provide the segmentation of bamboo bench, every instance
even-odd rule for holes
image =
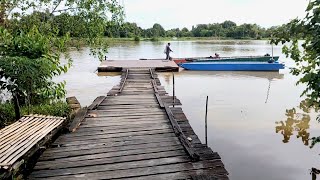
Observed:
[[[66,118],[56,117],[52,116],[36,115],[26,115],[16,122],[0,130],[0,179],[8,178],[16,173],[24,163],[42,147],[46,145],[57,132],[62,129]]]

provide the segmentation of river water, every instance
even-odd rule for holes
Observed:
[[[295,63],[281,55],[281,46],[274,46],[274,55],[280,55],[280,61],[286,63],[286,68],[277,72],[208,72],[182,71],[175,74],[175,93],[182,103],[182,107],[197,135],[204,143],[204,121],[206,96],[209,96],[208,125],[208,143],[211,148],[219,153],[232,179],[239,180],[302,180],[311,179],[309,171],[313,167],[320,167],[319,144],[310,149],[310,137],[319,136],[320,125],[316,122],[316,112],[307,112],[298,106],[303,105],[303,98],[299,96],[304,89],[303,85],[296,86],[297,77],[290,75],[289,70]],[[100,62],[91,56],[88,49],[84,48],[79,51],[70,51],[74,61],[73,66],[68,73],[58,77],[57,81],[66,80],[68,96],[76,96],[82,105],[89,105],[97,96],[104,95],[115,85],[119,83],[120,75],[108,76],[97,76],[95,71]],[[216,52],[223,56],[258,55],[271,54],[271,47],[267,41],[235,41],[192,41],[170,42],[174,53],[170,56],[177,57],[210,56]],[[164,58],[163,50],[166,42],[124,42],[111,44],[107,55],[108,59],[120,60],[146,58]],[[168,92],[172,95],[172,73],[161,73],[159,78]]]

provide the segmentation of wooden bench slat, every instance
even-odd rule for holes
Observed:
[[[27,153],[31,153],[35,150],[39,149],[39,147],[34,147],[40,142],[47,142],[48,135],[51,132],[56,132],[57,128],[62,128],[62,125],[66,118],[52,116],[40,115],[36,114],[34,115],[30,115],[24,116],[16,122],[0,130],[0,169],[2,169],[2,178],[10,175],[11,171],[11,167],[19,168],[21,164],[16,162],[20,162],[22,157]],[[29,150],[34,149],[31,151]]]
[[[33,146],[35,143],[41,139],[47,134],[45,133],[50,131],[59,124],[62,122],[51,123],[53,122],[46,122],[48,123],[44,123],[44,126],[40,126],[40,128],[35,129],[35,130],[28,133],[28,138],[26,139],[22,139],[22,142],[20,141],[11,148],[9,149],[10,151],[9,152],[7,151],[5,155],[0,159],[1,162],[9,163],[11,162],[12,164],[12,158],[13,160],[16,156],[18,157],[22,156],[24,151],[26,149],[31,145]]]

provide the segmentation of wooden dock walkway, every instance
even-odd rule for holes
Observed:
[[[139,179],[218,179],[225,180],[229,178],[219,155],[201,143],[199,139],[192,129],[186,117],[179,106],[171,107],[173,104],[180,105],[180,100],[169,97],[152,69],[130,69],[123,72],[120,85],[113,88],[106,97],[100,97],[89,107],[84,120],[75,132],[60,136],[55,142],[52,147],[46,150],[40,158],[29,178],[34,179]]]
[[[177,72],[179,71],[179,67],[174,61],[168,60],[105,60],[100,64],[98,68],[98,72],[120,72],[124,69],[140,68],[144,68],[144,69],[148,68],[152,68],[156,70],[157,71]]]

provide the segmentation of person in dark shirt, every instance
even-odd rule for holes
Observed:
[[[165,51],[166,56],[166,60],[168,60],[172,58],[169,56],[170,52],[173,52],[170,47],[170,43],[169,42],[166,46]]]

